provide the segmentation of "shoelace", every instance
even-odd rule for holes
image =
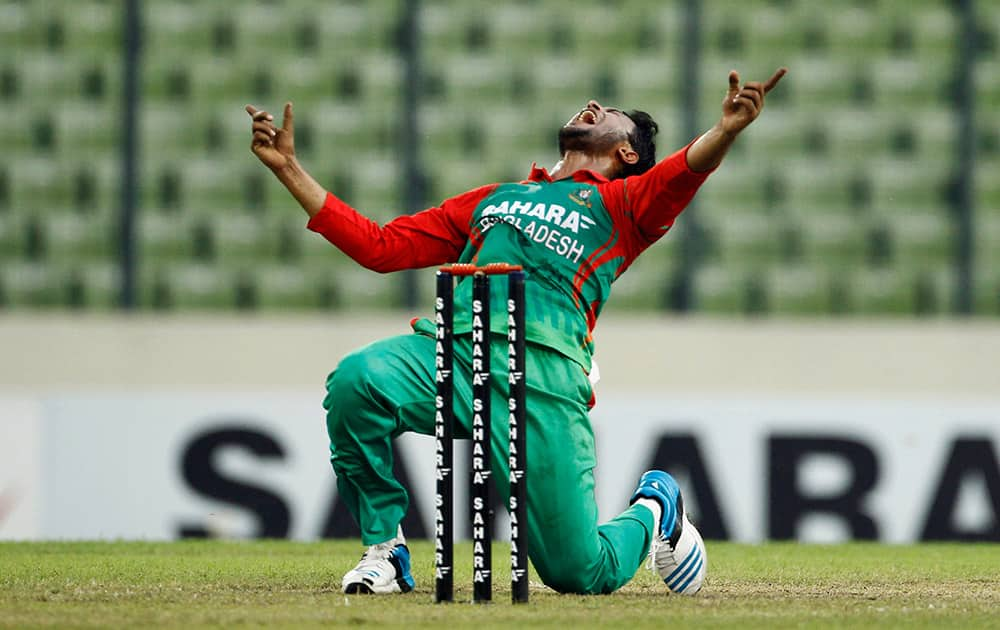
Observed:
[[[396,546],[391,542],[386,542],[369,546],[369,548],[364,552],[358,565],[355,570],[367,569],[368,570],[376,568],[379,563],[387,560]]]
[[[646,569],[658,573],[656,562],[657,555],[661,548],[668,545],[668,539],[661,534],[658,534],[651,543],[647,560]]]

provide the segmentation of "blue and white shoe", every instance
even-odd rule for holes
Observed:
[[[398,537],[386,542],[370,546],[356,566],[342,578],[342,591],[347,594],[380,594],[403,593],[412,591],[415,585],[411,572],[411,562],[410,553],[400,530]]]
[[[657,527],[658,531],[650,546],[648,567],[657,572],[671,591],[678,594],[693,595],[702,588],[707,568],[707,555],[701,535],[687,518],[679,486],[671,475],[663,471],[654,470],[644,473],[640,479],[638,488],[630,499],[630,505],[648,499],[656,501],[662,509]]]

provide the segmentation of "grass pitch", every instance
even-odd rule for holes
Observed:
[[[494,550],[494,604],[471,606],[471,549],[467,544],[456,547],[456,604],[433,604],[433,556],[430,542],[412,541],[417,590],[404,596],[343,596],[339,591],[340,576],[356,562],[362,549],[358,541],[333,541],[316,543],[195,541],[167,543],[0,543],[0,627],[212,627],[240,625],[300,628],[362,625],[452,628],[587,627],[615,626],[621,628],[879,627],[1000,628],[1000,545],[946,544],[899,546],[864,544],[814,546],[791,544],[741,545],[709,542],[709,575],[702,593],[692,598],[670,595],[654,574],[641,569],[632,583],[611,596],[565,596],[549,591],[533,575],[530,605],[510,605],[508,551],[499,543]]]

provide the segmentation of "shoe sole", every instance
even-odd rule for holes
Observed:
[[[374,591],[369,584],[362,582],[354,582],[347,585],[343,588],[343,593],[351,595],[357,594],[362,595],[391,594],[412,592],[413,588],[405,579],[401,578],[394,581],[398,590],[391,589],[380,591]]]
[[[344,594],[375,594],[373,590],[365,584],[361,583],[352,583],[347,585],[344,589]]]

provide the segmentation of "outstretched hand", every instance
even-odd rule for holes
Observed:
[[[731,70],[729,74],[729,88],[722,105],[722,114],[721,125],[724,132],[731,135],[736,135],[757,118],[764,106],[765,95],[773,89],[787,72],[787,68],[781,67],[765,82],[748,82],[740,86],[740,76],[736,70]]]
[[[251,151],[267,166],[273,170],[278,170],[286,166],[293,160],[295,155],[294,144],[294,125],[292,109],[292,105],[289,101],[284,107],[282,127],[276,127],[274,123],[274,117],[266,111],[258,110],[253,105],[247,105],[245,109],[252,119],[252,136]]]

